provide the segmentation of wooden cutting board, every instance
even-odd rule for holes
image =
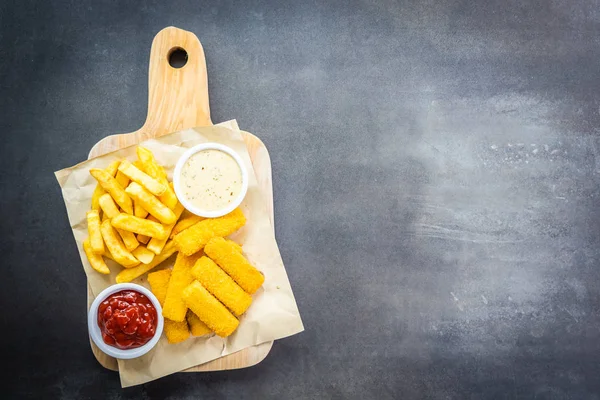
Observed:
[[[167,27],[159,32],[154,38],[151,49],[149,67],[149,99],[147,120],[140,129],[131,133],[108,136],[97,143],[91,150],[88,158],[96,157],[132,145],[173,132],[194,127],[211,125],[207,79],[206,61],[202,45],[195,34],[173,27]],[[273,200],[271,162],[267,149],[260,139],[250,133],[242,131],[243,138],[248,149],[258,182],[267,204],[273,227]],[[257,364],[265,358],[271,349],[273,342],[267,342],[188,369],[187,372],[227,370],[247,367]],[[118,370],[116,359],[106,355],[90,340],[93,353],[100,364],[111,370]],[[182,68],[173,68],[168,61],[172,53],[177,50],[184,50],[187,54],[187,61]],[[88,284],[88,310],[94,298]]]

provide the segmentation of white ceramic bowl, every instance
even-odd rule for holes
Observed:
[[[88,313],[88,328],[90,336],[98,348],[109,356],[120,359],[131,359],[139,357],[147,353],[156,345],[162,334],[164,323],[164,319],[162,315],[162,309],[157,299],[151,291],[140,285],[129,283],[124,283],[111,286],[100,293],[93,302]],[[97,321],[98,310],[100,303],[112,294],[124,290],[133,290],[143,294],[149,298],[156,310],[158,319],[155,334],[150,341],[140,347],[129,349],[119,349],[105,343],[102,337],[101,331]]]
[[[181,156],[176,165],[173,177],[174,188],[177,198],[185,208],[193,214],[207,218],[216,218],[227,214],[231,212],[241,204],[246,195],[248,188],[248,172],[240,156],[234,150],[227,146],[216,143],[203,143],[195,146],[189,149]],[[226,207],[220,210],[214,211],[203,210],[193,205],[185,196],[181,191],[180,186],[180,177],[182,168],[190,157],[196,153],[205,150],[219,150],[228,154],[235,160],[241,170],[242,178],[242,187],[237,197]]]

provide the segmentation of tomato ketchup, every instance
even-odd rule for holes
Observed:
[[[123,290],[112,294],[99,305],[97,323],[100,328],[104,342],[107,344],[120,349],[130,349],[140,347],[147,343],[155,334],[158,320],[156,309],[149,298],[143,294],[133,290]]]

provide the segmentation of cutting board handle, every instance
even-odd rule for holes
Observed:
[[[149,65],[149,94],[147,118],[142,128],[135,132],[143,139],[156,137],[176,131],[193,127],[211,125],[208,90],[206,61],[202,45],[194,33],[173,27],[167,27],[160,31],[155,37],[152,44]],[[187,53],[187,62],[183,67],[179,68],[172,67],[169,62],[169,58],[172,52],[181,49]]]
[[[173,27],[167,27],[160,31],[155,37],[152,44],[149,63],[148,112],[144,125],[136,131],[129,133],[114,135],[106,137],[98,142],[89,153],[89,158],[94,157],[153,138],[177,131],[195,127],[212,125],[209,103],[206,61],[202,45],[195,34]],[[173,68],[169,62],[169,57],[173,51],[182,48],[187,54],[187,62],[182,68]]]

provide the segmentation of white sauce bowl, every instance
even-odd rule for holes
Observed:
[[[203,143],[195,146],[189,149],[181,156],[176,165],[173,177],[174,190],[178,199],[187,210],[196,215],[207,218],[216,218],[230,213],[241,204],[245,197],[248,189],[248,172],[240,156],[234,150],[227,146],[217,143]],[[205,150],[219,150],[231,156],[240,168],[242,177],[242,185],[240,191],[235,199],[225,207],[221,209],[212,211],[202,209],[197,207],[190,202],[180,188],[181,178],[181,173],[184,166],[190,157],[195,154]]]

